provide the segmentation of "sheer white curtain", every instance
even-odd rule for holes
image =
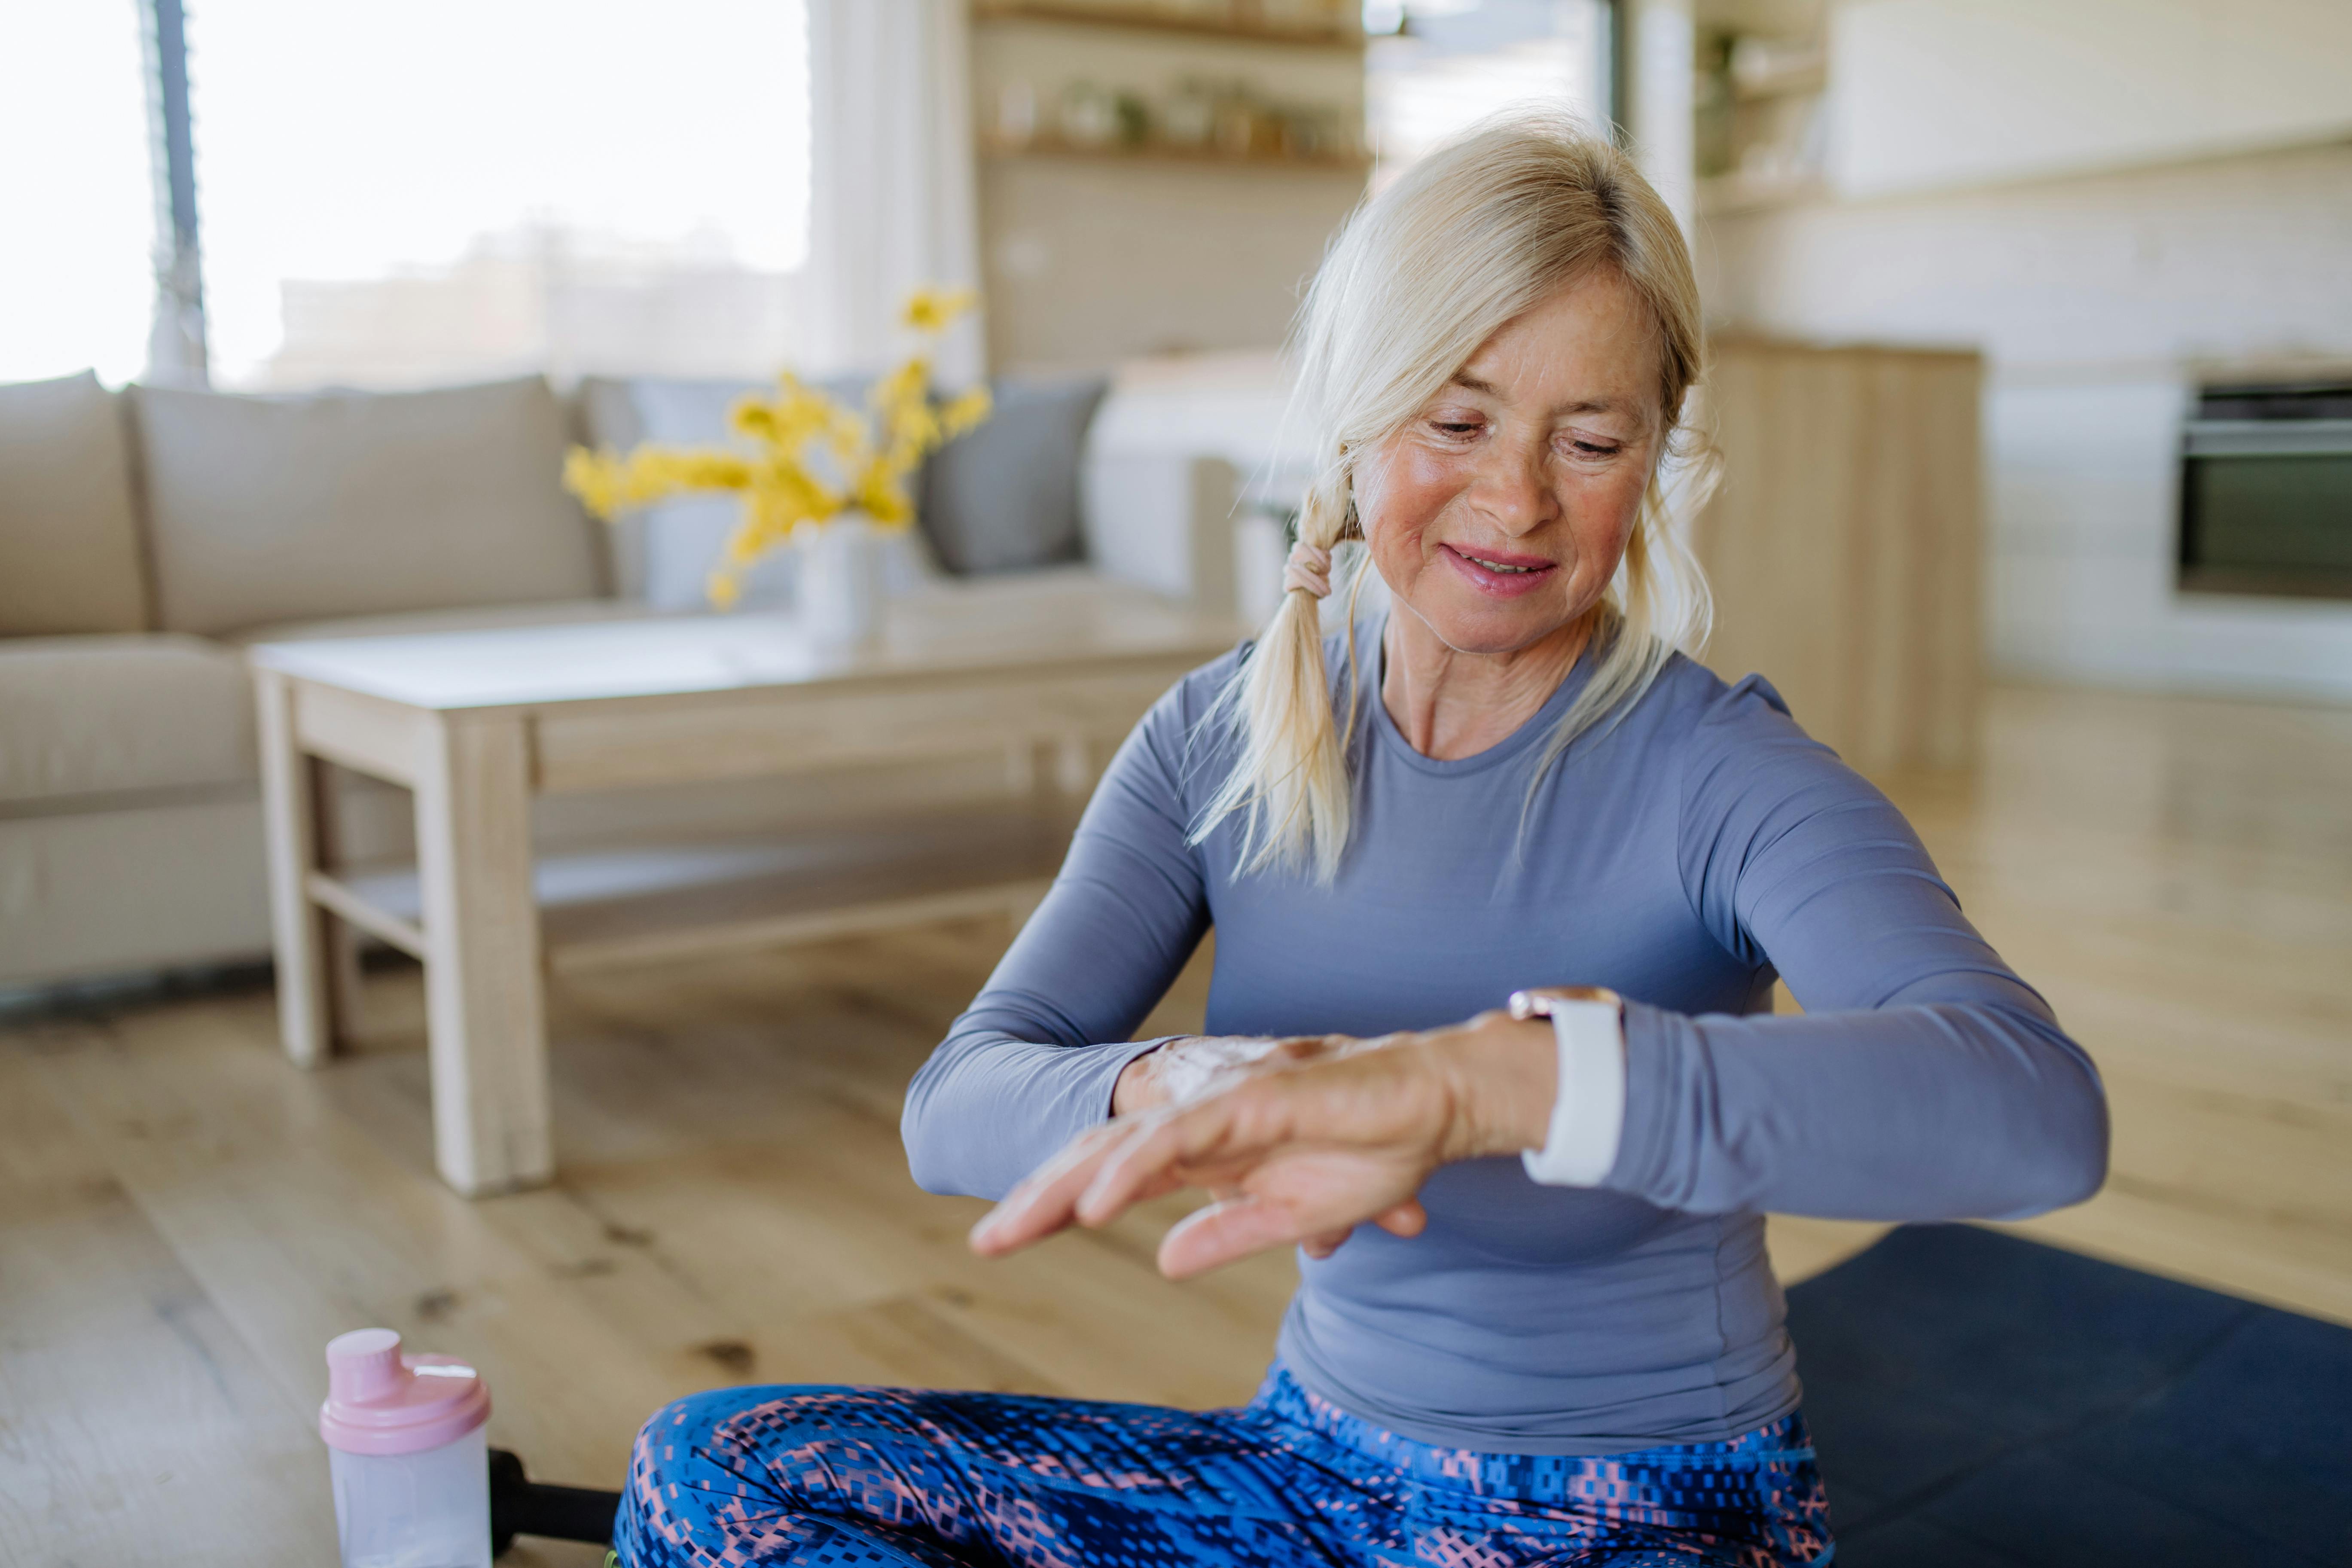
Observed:
[[[897,317],[908,291],[926,285],[974,286],[979,278],[965,0],[808,0],[813,174],[806,325],[811,365],[821,372],[869,372],[887,367],[908,345]],[[945,386],[962,385],[984,374],[983,335],[976,316],[964,319],[940,347],[937,375]]]

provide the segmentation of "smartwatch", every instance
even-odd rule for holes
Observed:
[[[1601,987],[1539,987],[1513,992],[1507,1005],[1513,1019],[1547,1018],[1552,1024],[1558,1054],[1559,1087],[1542,1148],[1522,1151],[1522,1163],[1529,1177],[1542,1185],[1598,1186],[1614,1164],[1622,1135],[1625,1099],[1624,1003],[1617,992]]]

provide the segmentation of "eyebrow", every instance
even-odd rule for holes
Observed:
[[[1554,414],[1612,413],[1620,411],[1621,405],[1614,400],[1604,398],[1586,398],[1553,410]],[[1471,392],[1499,397],[1503,395],[1496,386],[1466,373],[1458,373],[1450,379],[1450,384]]]

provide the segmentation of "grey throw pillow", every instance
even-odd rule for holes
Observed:
[[[1092,378],[1082,381],[998,384],[991,419],[932,456],[919,489],[920,524],[944,565],[952,573],[977,574],[1026,569],[1076,559],[1082,552],[1078,486],[1079,467],[1087,429],[1108,388],[1107,380]]]

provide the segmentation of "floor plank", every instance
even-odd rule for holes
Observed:
[[[189,1542],[241,1542],[258,1549],[255,1560],[316,1560],[320,1542],[331,1557],[333,1523],[320,1449],[305,1406],[277,1384],[205,1288],[133,1200],[101,1150],[72,1124],[37,1071],[41,1054],[85,1048],[86,1030],[47,1031],[27,1048],[0,1054],[0,1562],[105,1564],[190,1558]]]

